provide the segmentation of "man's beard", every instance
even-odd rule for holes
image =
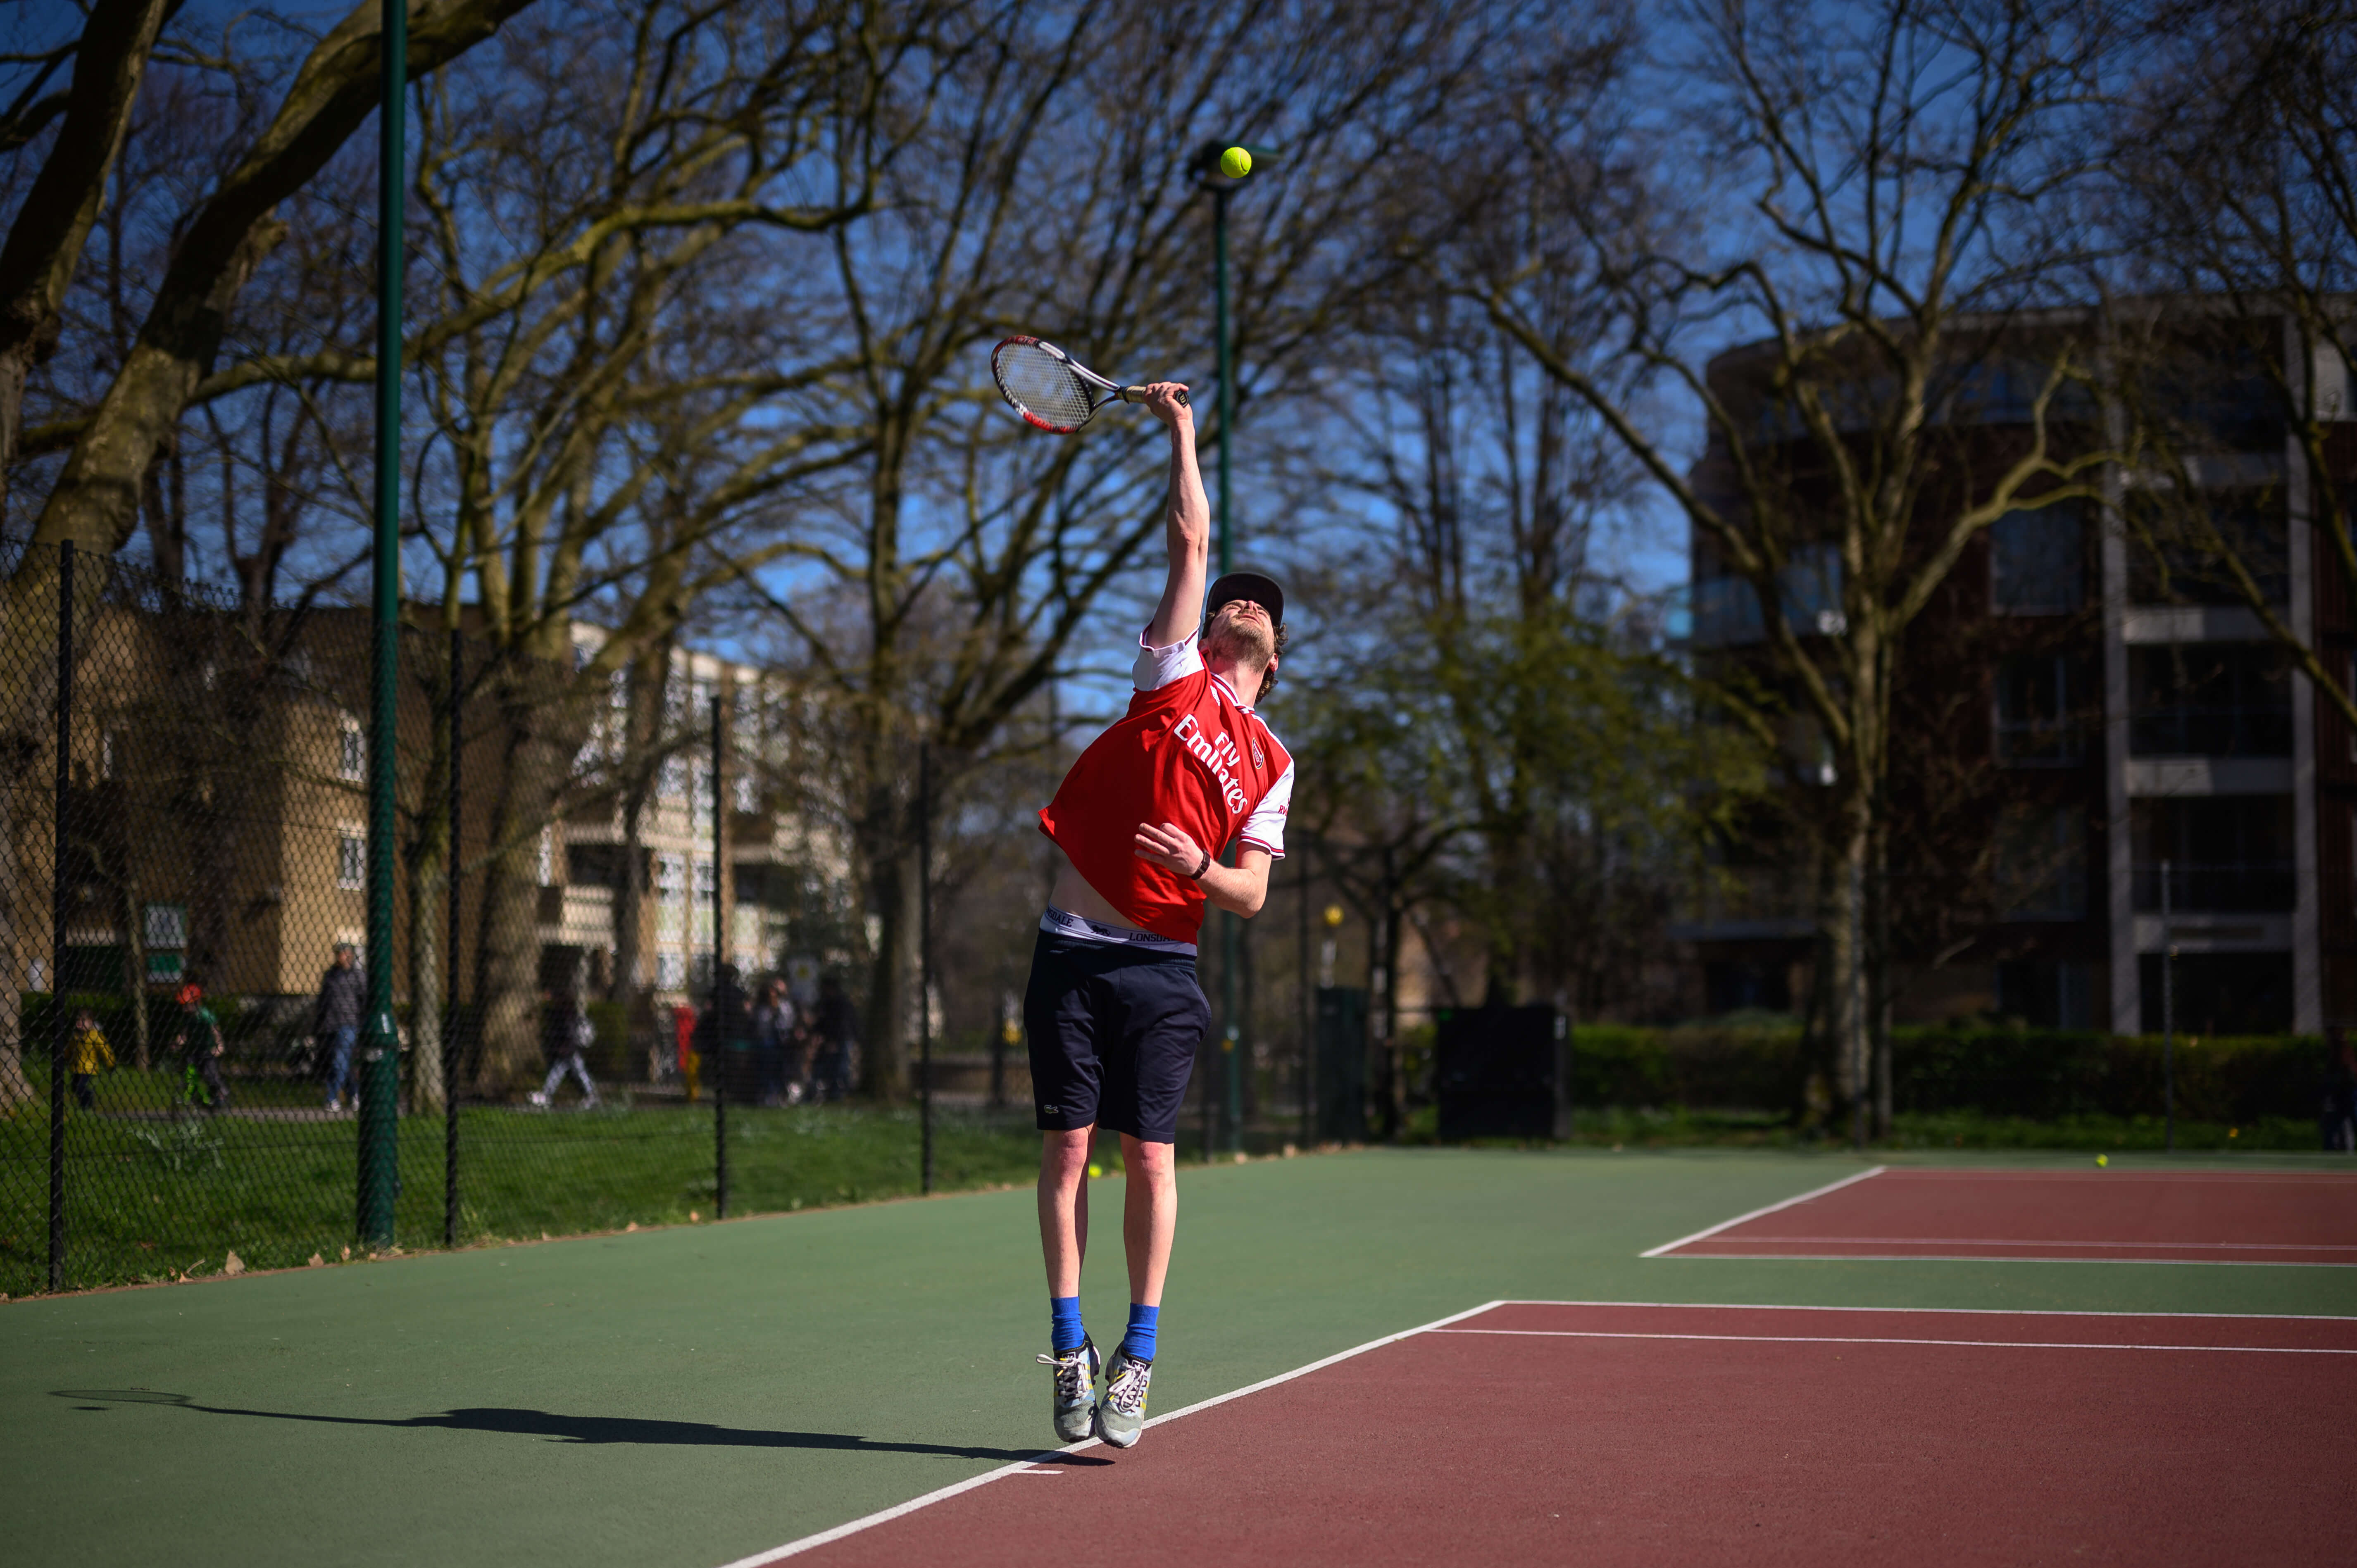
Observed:
[[[1241,663],[1265,668],[1276,655],[1273,628],[1264,620],[1230,618],[1216,618],[1207,630],[1202,651]]]

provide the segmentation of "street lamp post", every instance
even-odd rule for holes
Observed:
[[[378,323],[371,602],[372,615],[371,723],[370,736],[365,983],[367,1009],[362,1034],[358,1149],[357,1232],[372,1248],[392,1245],[399,1180],[397,1165],[399,1043],[393,1014],[398,618],[400,582],[399,542],[405,55],[406,0],[383,0],[381,27],[379,220],[377,270]]]
[[[1191,167],[1212,199],[1217,395],[1216,400],[1216,478],[1217,574],[1223,576],[1233,569],[1231,517],[1231,435],[1233,409],[1227,225],[1228,204],[1237,181],[1221,171],[1221,156],[1231,143],[1213,142],[1198,150]],[[1219,914],[1222,982],[1222,1094],[1229,1150],[1241,1151],[1243,1047],[1238,987],[1242,930],[1238,916],[1224,910]],[[1204,1152],[1208,1162],[1214,1148],[1212,1101],[1206,1086]],[[1267,148],[1247,147],[1256,167],[1272,155]]]

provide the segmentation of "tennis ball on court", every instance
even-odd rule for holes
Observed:
[[[2098,1155],[2095,1158],[2094,1162],[2097,1166],[2102,1167],[2107,1166],[2108,1162],[2107,1155]]]
[[[1091,1164],[1087,1168],[1087,1174],[1090,1178],[1101,1178],[1103,1174],[1102,1165],[1097,1164]]]
[[[1243,146],[1231,146],[1222,153],[1220,159],[1220,166],[1222,173],[1232,178],[1240,178],[1249,174],[1253,166],[1252,155]]]

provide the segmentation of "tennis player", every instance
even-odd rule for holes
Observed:
[[[1062,855],[1050,901],[1042,917],[1024,1007],[1038,1123],[1044,1135],[1038,1206],[1050,1302],[1053,1424],[1064,1443],[1096,1434],[1120,1449],[1135,1445],[1142,1431],[1176,1216],[1174,1146],[1182,1098],[1211,1012],[1196,978],[1197,937],[1207,902],[1248,918],[1264,907],[1272,861],[1281,857],[1294,764],[1252,706],[1274,683],[1284,641],[1282,590],[1269,577],[1237,572],[1211,585],[1203,625],[1209,511],[1196,460],[1193,419],[1178,383],[1149,386],[1145,403],[1170,435],[1167,586],[1140,645],[1128,713],[1079,756],[1039,822]],[[1087,1163],[1098,1126],[1120,1133],[1125,1174],[1124,1231],[1131,1294],[1126,1333],[1104,1364],[1082,1325],[1078,1294],[1088,1230]],[[1242,843],[1234,867],[1219,863],[1231,842]]]

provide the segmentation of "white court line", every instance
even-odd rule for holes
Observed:
[[[1855,1253],[1682,1253],[1671,1261],[1721,1261],[1918,1262],[2093,1263],[2162,1266],[2284,1268],[2357,1268],[2357,1262],[2272,1260],[2253,1258],[2177,1258],[2072,1256],[2056,1258],[2032,1254]]]
[[[1701,1230],[1641,1253],[1641,1258],[1654,1258],[1731,1228],[1829,1194],[1881,1174],[1889,1167],[1876,1165],[1844,1178],[1723,1221]]]
[[[1685,1334],[1653,1332],[1448,1328],[1431,1331],[1437,1334],[1484,1335],[1617,1339],[2023,1348],[2095,1350],[2209,1351],[2263,1354],[2312,1354],[2357,1356],[2357,1348],[2186,1345],[2156,1345],[2108,1342],[1997,1341],[1986,1340],[1867,1337]]]
[[[1758,1236],[1726,1244],[1804,1244],[1925,1246],[1944,1245],[1999,1247],[2089,1247],[2111,1249],[2255,1251],[2322,1251],[2357,1253],[2357,1244],[2315,1242],[2284,1243],[2177,1240],[2133,1241],[2083,1240],[2044,1240],[2016,1238],[1973,1238],[1838,1236]]]
[[[895,1506],[724,1564],[722,1568],[760,1568],[842,1539],[1017,1473],[1040,1473],[1028,1468],[1041,1461],[1098,1446],[1098,1440],[1091,1439],[1049,1451],[942,1487]],[[1157,1426],[1284,1383],[1385,1346],[1479,1315],[1502,1304],[1494,1301],[1372,1340],[1254,1383],[1152,1418],[1145,1424]]]
[[[1789,1304],[1582,1300],[1529,1298],[1491,1303],[1492,1306],[1607,1307],[1651,1309],[1935,1314],[2015,1316],[2113,1317],[2175,1317],[2233,1320],[2352,1322],[2352,1315],[2171,1312],[2088,1309],[1957,1308]]]
[[[2357,1173],[2332,1171],[2298,1172],[2179,1171],[1991,1170],[1933,1166],[1892,1167],[1892,1176],[1910,1179],[2019,1181],[2065,1181],[2108,1184],[2126,1182],[2163,1182],[2247,1184],[2357,1185]]]

